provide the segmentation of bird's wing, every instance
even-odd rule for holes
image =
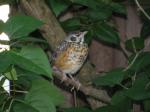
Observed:
[[[60,54],[65,50],[67,49],[68,43],[69,42],[64,41],[62,42],[61,43],[56,49],[52,56],[52,60],[55,61]]]

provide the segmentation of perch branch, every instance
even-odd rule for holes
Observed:
[[[73,80],[71,80],[71,79],[67,77],[64,81],[65,85],[70,85],[76,88],[77,89],[80,89],[78,90],[82,92],[87,96],[89,96],[97,99],[105,103],[110,103],[110,98],[107,94],[106,91],[102,90],[99,90],[94,88],[90,86],[85,86],[82,84],[80,83],[81,84],[80,87],[81,88],[78,88],[79,85],[79,81]],[[63,75],[59,73],[54,72],[56,73],[53,73],[55,77],[56,77],[60,80],[63,80]]]

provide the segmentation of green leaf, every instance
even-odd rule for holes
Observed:
[[[4,26],[5,23],[1,20],[0,21],[0,34],[3,32]]]
[[[84,39],[87,44],[91,44],[92,40],[93,36],[92,38],[93,34],[93,31],[91,30],[89,31],[88,32],[85,36]]]
[[[125,90],[121,90],[123,91],[118,91],[112,96],[111,103],[113,105],[119,105],[124,102],[124,103],[129,101],[129,100],[125,94]]]
[[[69,19],[61,23],[62,27],[67,31],[74,31],[80,28],[81,24],[79,19],[75,18],[70,18],[72,19]]]
[[[15,68],[13,66],[12,69],[8,72],[4,74],[9,80],[17,80],[18,78],[17,79],[17,74]]]
[[[112,11],[120,14],[126,15],[126,9],[125,5],[113,2],[111,4]]]
[[[100,76],[93,80],[93,83],[98,86],[102,85],[105,86],[114,86],[116,84],[120,84],[124,77],[125,73],[123,70],[124,69],[115,69],[107,73],[103,76]]]
[[[100,1],[92,0],[70,0],[74,3],[75,3],[86,6],[92,9],[99,10],[99,8],[104,8],[105,7],[105,3]]]
[[[148,88],[148,84],[150,81],[148,77],[146,75],[142,74],[141,73],[141,77],[137,77],[139,78],[134,82],[134,84],[130,89],[126,90],[125,95],[126,95],[134,100],[142,100],[150,98],[150,89]]]
[[[76,108],[72,108],[64,109],[64,111],[62,112],[93,112],[87,108],[83,107],[78,107]]]
[[[146,38],[146,37],[150,36],[150,22],[149,21],[147,22],[145,21],[143,25],[141,30],[140,35],[142,38]]]
[[[95,35],[97,39],[104,41],[108,43],[119,45],[119,41],[120,42],[118,33],[109,25],[105,23],[101,23],[103,24],[98,24],[93,26],[93,30],[95,31]]]
[[[47,0],[49,4],[56,16],[60,15],[63,11],[64,11],[70,6],[70,2],[67,2],[63,0]]]
[[[126,41],[125,44],[125,45],[128,50],[134,51],[137,50],[135,51],[140,50],[144,48],[144,39],[142,38],[137,37],[133,37],[133,38]]]
[[[16,112],[40,112],[31,106],[23,102],[18,102],[16,100],[13,106],[13,111]]]
[[[112,10],[111,12],[110,7],[105,7],[107,8],[102,8],[99,10],[93,10],[89,9],[87,12],[87,16],[93,20],[97,21],[100,20],[107,20],[112,14]]]
[[[135,61],[129,69],[130,69],[137,72],[141,70],[149,65],[150,65],[150,59],[149,61],[150,57],[150,52],[146,52],[139,54],[139,55]],[[131,60],[130,60],[130,64],[132,62],[134,58],[136,56],[131,56],[130,59],[133,59]]]
[[[6,72],[6,71],[12,63],[12,60],[7,51],[3,51],[5,52],[1,52],[0,55],[0,73]]]
[[[40,21],[32,17],[23,15],[15,15],[17,16],[13,16],[10,18],[8,20],[5,24],[4,31],[9,37],[10,39],[14,39],[26,37],[27,35],[35,30],[40,27],[43,23]]]
[[[25,100],[29,105],[31,105],[38,110],[40,111],[38,112],[56,112],[55,106],[61,104],[63,101],[63,97],[59,90],[52,84],[47,81],[43,79],[44,80],[34,80],[32,84],[32,86],[28,94],[26,95]]]
[[[10,52],[11,57],[12,55],[13,61],[14,63],[18,65],[18,66],[22,68],[33,72],[37,74],[44,75],[48,77],[51,77],[52,79],[52,71],[47,57],[43,50],[40,47],[36,46],[26,46],[24,47],[23,47],[20,53],[12,52]]]
[[[144,112],[150,112],[150,100],[146,100],[143,102],[144,106]]]
[[[4,89],[1,89],[4,87],[0,87],[1,88],[0,91],[0,109],[4,103],[7,99],[9,97],[7,93]],[[6,93],[1,93],[4,92]]]
[[[3,85],[6,79],[5,77],[0,77],[0,86],[4,86]]]

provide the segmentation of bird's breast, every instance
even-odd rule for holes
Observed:
[[[63,51],[62,51],[56,59],[54,63],[54,65],[63,71],[63,72],[73,74],[75,73],[80,69],[84,62],[87,56],[88,52],[88,48],[87,44],[80,44],[72,43],[68,43],[68,47]]]

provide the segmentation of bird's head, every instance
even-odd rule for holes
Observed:
[[[80,30],[80,32],[76,32],[69,34],[65,40],[68,42],[82,43],[84,42],[84,37],[87,33],[88,31],[81,32]]]

